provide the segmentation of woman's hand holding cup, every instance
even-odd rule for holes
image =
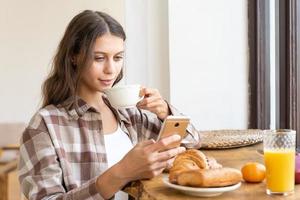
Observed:
[[[140,96],[141,96],[145,97],[140,101],[138,102],[137,107],[141,109],[147,110],[155,114],[162,120],[164,120],[169,114],[170,116],[169,108],[166,102],[162,97],[157,89],[148,88],[142,87],[140,91]]]
[[[126,85],[116,86],[112,88],[105,90],[104,92],[113,107],[118,108],[126,108],[136,106],[140,109],[147,110],[155,114],[162,120],[163,120],[170,114],[168,106],[166,102],[162,97],[157,89],[147,88],[141,86],[136,84],[137,85]]]

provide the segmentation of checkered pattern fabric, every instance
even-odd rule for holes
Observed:
[[[77,98],[76,103],[69,103],[73,101],[68,100],[62,104],[57,106],[51,105],[45,107],[38,111],[33,117],[24,132],[21,139],[19,169],[19,178],[24,195],[29,199],[71,199],[75,200],[92,199],[103,199],[97,191],[95,182],[98,176],[107,170],[107,162],[104,138],[102,131],[102,125],[101,114],[81,99]],[[155,115],[136,108],[119,109],[117,110],[110,106],[107,100],[103,98],[115,115],[121,128],[129,137],[133,145],[141,141],[152,138],[156,139],[162,123]],[[199,148],[200,142],[199,132],[190,124],[185,140],[185,146]],[[169,105],[172,114],[176,115],[180,114],[176,109]]]

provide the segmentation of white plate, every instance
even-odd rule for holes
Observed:
[[[171,188],[178,190],[183,193],[194,196],[207,197],[211,197],[220,195],[224,192],[226,192],[234,190],[240,187],[241,186],[241,182],[238,183],[234,185],[223,187],[208,188],[192,187],[178,185],[170,183],[168,179],[168,176],[163,176],[163,178],[162,179],[164,184]]]

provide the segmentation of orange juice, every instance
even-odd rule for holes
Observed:
[[[295,160],[295,151],[294,149],[272,150],[265,149],[264,152],[264,156],[266,168],[266,173],[267,189],[274,193],[279,193],[290,192],[294,190]]]

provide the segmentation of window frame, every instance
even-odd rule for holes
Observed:
[[[279,41],[277,41],[279,48],[279,61],[276,67],[279,68],[279,97],[280,95],[279,104],[279,123],[277,128],[283,128],[292,129],[296,130],[297,136],[297,151],[300,152],[300,82],[300,51],[298,50],[300,47],[300,1],[298,0],[275,0],[276,4],[276,9],[278,12],[278,16],[277,18]]]
[[[300,0],[275,0],[275,49],[276,47],[275,74],[276,86],[275,90],[276,106],[275,113],[276,121],[276,129],[294,129],[297,133],[297,151],[300,152],[300,50],[298,50],[300,47]],[[249,128],[269,129],[270,127],[270,54],[269,48],[270,46],[269,25],[270,21],[269,16],[270,11],[269,0],[248,0],[248,28],[249,60],[249,124]]]
[[[269,0],[248,0],[248,34],[249,56],[249,107],[250,107],[248,128],[269,129],[270,125],[270,58],[269,60],[270,52],[269,48],[270,44],[269,23]]]

